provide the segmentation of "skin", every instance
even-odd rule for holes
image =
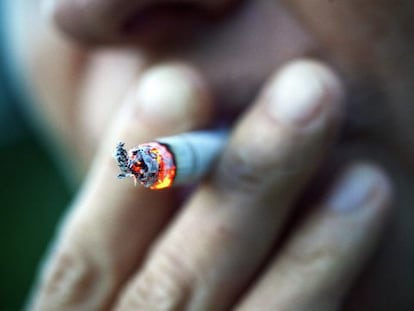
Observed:
[[[12,42],[18,64],[23,68],[39,125],[61,155],[72,161],[78,180],[89,172],[56,241],[48,263],[40,275],[33,299],[32,309],[80,309],[226,310],[231,307],[242,310],[331,310],[343,306],[350,310],[386,310],[398,304],[403,309],[413,305],[409,293],[414,285],[409,269],[414,250],[407,248],[413,236],[410,228],[414,159],[412,126],[414,116],[408,103],[413,100],[412,83],[413,65],[410,21],[414,11],[409,1],[400,0],[392,6],[385,1],[368,4],[361,1],[336,2],[314,1],[196,1],[197,13],[183,26],[174,19],[165,26],[156,15],[126,32],[120,27],[152,5],[153,1],[90,0],[81,2],[61,1],[48,9],[49,19],[42,18],[37,2],[15,1],[14,13],[23,15]],[[230,142],[210,177],[182,205],[176,191],[154,192],[133,188],[129,183],[113,182],[117,170],[110,156],[118,140],[133,145],[164,135],[234,120]],[[394,215],[379,252],[356,284],[349,290],[385,225],[391,198],[391,186],[383,170],[391,177],[394,190]],[[152,76],[164,101],[140,97],[140,87]],[[341,171],[360,172],[356,188],[341,182]],[[362,189],[361,180],[371,180],[374,184],[363,195],[355,189]],[[315,79],[320,82],[318,96],[309,91]],[[306,60],[285,64],[309,56],[321,59],[324,63]],[[347,207],[334,196],[345,192]],[[287,222],[294,211],[302,211],[297,220]],[[344,122],[339,137],[334,135],[340,126],[340,118]],[[303,103],[317,102],[310,110]],[[167,85],[175,85],[175,92],[168,91]],[[183,35],[184,27],[195,29]],[[374,166],[369,162],[377,162],[383,169]],[[366,164],[350,165],[361,160]]]

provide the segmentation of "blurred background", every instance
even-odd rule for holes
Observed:
[[[0,205],[0,243],[1,247],[0,264],[0,311],[15,310],[21,310],[35,277],[36,271],[59,218],[67,205],[70,198],[70,193],[63,177],[59,172],[55,164],[48,155],[42,145],[41,140],[37,138],[29,123],[25,121],[19,94],[12,90],[12,85],[7,72],[4,54],[4,40],[0,40]],[[0,38],[5,34],[1,33]]]

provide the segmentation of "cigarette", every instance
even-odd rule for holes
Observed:
[[[187,184],[198,181],[206,175],[211,169],[227,142],[228,138],[228,132],[223,130],[215,131],[200,131],[183,133],[178,135],[160,138],[152,142],[141,144],[127,151],[124,143],[120,142],[115,149],[114,157],[120,170],[119,179],[130,177],[134,179],[135,184],[139,183],[145,187],[152,189],[161,189],[168,188],[174,185],[180,185]]]

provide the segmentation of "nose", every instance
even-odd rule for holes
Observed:
[[[125,42],[141,42],[164,39],[170,40],[197,29],[219,18],[240,0],[51,0],[55,2],[50,7],[50,14],[60,29],[77,40],[89,44],[101,44]]]

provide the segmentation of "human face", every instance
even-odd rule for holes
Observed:
[[[402,262],[413,255],[406,245],[411,245],[413,196],[412,191],[414,163],[414,115],[411,104],[414,100],[414,48],[412,22],[414,15],[414,7],[410,0],[368,2],[360,0],[337,1],[315,0],[296,0],[288,1],[250,0],[229,2],[221,1],[191,0],[199,5],[198,10],[184,26],[193,28],[191,32],[182,31],[182,23],[175,15],[175,9],[190,1],[181,0],[171,1],[169,9],[151,13],[153,17],[134,31],[126,33],[116,31],[125,16],[142,16],[139,11],[154,4],[155,0],[128,1],[135,7],[126,6],[127,1],[116,0],[60,0],[52,11],[54,22],[40,14],[39,2],[22,0],[15,1],[9,0],[11,11],[18,17],[12,20],[14,54],[20,65],[39,119],[44,126],[44,133],[61,143],[63,154],[75,159],[73,167],[80,167],[82,174],[107,128],[112,115],[122,104],[122,99],[136,79],[151,65],[171,61],[184,62],[197,69],[209,85],[216,112],[214,123],[224,119],[230,120],[247,107],[265,80],[283,64],[293,59],[307,56],[323,59],[341,74],[347,90],[345,130],[334,151],[341,161],[354,157],[378,160],[397,178],[396,193],[398,208],[394,231],[389,234],[377,269],[368,286],[370,309],[380,309],[388,305],[404,305],[399,297],[411,297],[413,283],[410,272],[411,264]],[[113,24],[111,12],[117,13],[116,8],[128,8],[127,15],[122,11]],[[205,9],[215,15],[206,21],[198,21]],[[79,18],[89,6],[91,16]],[[389,291],[387,286],[399,286]],[[158,5],[167,2],[159,0]]]
[[[54,19],[45,19],[40,10],[39,2],[15,1],[12,5],[20,16],[14,23],[20,23],[14,39],[19,60],[22,64],[40,115],[56,132],[56,139],[70,145],[69,150],[80,150],[87,160],[93,152],[85,151],[85,146],[94,149],[108,124],[110,116],[122,100],[122,95],[136,75],[153,63],[176,61],[188,63],[200,71],[209,84],[215,103],[217,120],[232,118],[248,105],[266,79],[285,62],[298,57],[310,56],[324,59],[341,72],[349,89],[347,128],[349,137],[362,132],[364,141],[376,141],[376,146],[394,146],[413,168],[414,148],[414,135],[410,133],[414,117],[409,104],[412,99],[413,48],[411,22],[414,12],[412,4],[407,0],[401,0],[391,5],[386,1],[376,1],[374,5],[358,0],[344,2],[308,1],[228,1],[198,0],[156,1],[90,0],[86,1],[59,1],[47,10]],[[68,40],[66,34],[89,47]],[[65,31],[65,35],[56,30],[56,25]],[[122,26],[126,23],[130,25],[129,32]],[[90,47],[99,44],[99,50]],[[72,129],[75,123],[79,131]]]

